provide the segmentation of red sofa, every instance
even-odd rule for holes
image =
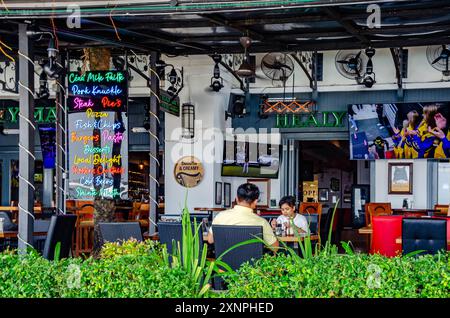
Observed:
[[[372,226],[373,230],[372,239],[372,247],[370,253],[373,254],[379,253],[380,254],[389,257],[393,257],[397,255],[401,254],[402,246],[396,243],[396,238],[401,238],[402,234],[402,224],[403,216],[399,215],[387,215],[385,216],[374,216],[372,220]],[[450,241],[450,218],[447,217],[447,241]],[[448,245],[446,249],[450,250],[450,245]]]

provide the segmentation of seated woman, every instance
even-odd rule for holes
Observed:
[[[281,209],[282,214],[275,220],[272,221],[272,227],[275,228],[277,224],[282,224],[284,229],[289,229],[291,226],[291,220],[295,226],[298,230],[298,233],[309,233],[308,224],[306,217],[302,215],[295,212],[295,198],[292,196],[284,196],[279,202],[279,206]]]

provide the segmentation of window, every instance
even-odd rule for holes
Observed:
[[[446,162],[447,163],[439,163],[438,172],[438,204],[442,204],[446,205],[450,203],[450,163]]]

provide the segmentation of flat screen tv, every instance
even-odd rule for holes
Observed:
[[[421,102],[416,103],[374,104],[357,104],[349,105],[348,109],[350,150],[350,158],[356,160],[395,159],[450,159],[450,102]]]
[[[261,178],[277,178],[278,176],[280,161],[280,144],[261,143],[246,141],[240,141],[236,140],[226,140],[224,144],[224,151],[222,167],[222,176]]]

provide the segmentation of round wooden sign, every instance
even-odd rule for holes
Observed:
[[[204,169],[202,164],[196,157],[192,156],[185,156],[178,160],[175,165],[174,172],[174,176],[177,182],[181,185],[187,188],[191,188],[197,186],[202,180],[204,176]]]

